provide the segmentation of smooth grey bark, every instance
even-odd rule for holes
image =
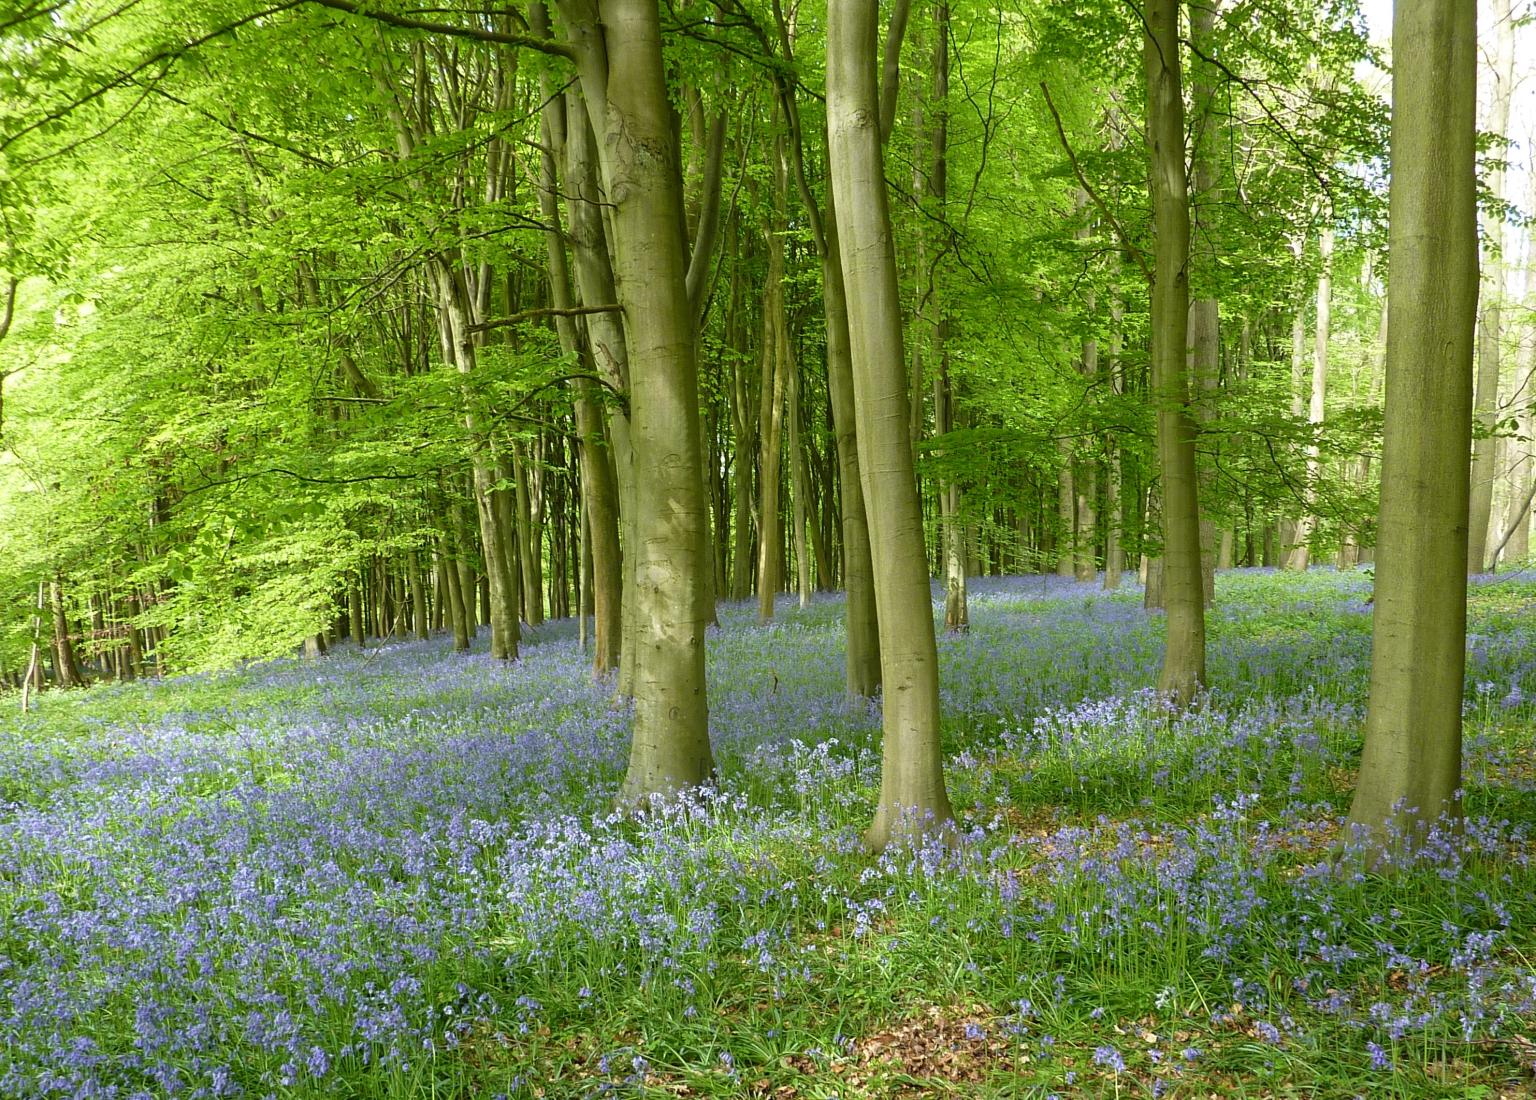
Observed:
[[[1291,349],[1290,412],[1293,420],[1299,421],[1308,415],[1306,380],[1307,359],[1306,350],[1306,307],[1304,301],[1303,287],[1299,287],[1297,293],[1297,307],[1291,324]],[[1279,555],[1281,568],[1289,570],[1300,522],[1296,517],[1286,516],[1279,523]],[[1305,251],[1305,238],[1299,235],[1291,241],[1293,255],[1299,268]]]
[[[1177,706],[1188,705],[1205,684],[1205,623],[1195,443],[1196,429],[1190,399],[1186,356],[1188,327],[1190,218],[1185,162],[1184,111],[1178,27],[1180,0],[1146,0],[1144,56],[1147,98],[1147,127],[1156,261],[1151,288],[1151,359],[1152,387],[1157,409],[1157,446],[1161,476],[1163,533],[1162,582],[1168,637],[1157,689]]]
[[[1123,521],[1121,453],[1117,442],[1111,438],[1108,447],[1106,498],[1109,509],[1106,525],[1105,542],[1105,564],[1103,586],[1106,590],[1119,589],[1125,565],[1125,553],[1123,543]],[[1118,397],[1124,393],[1124,371],[1121,359],[1124,307],[1117,290],[1110,303],[1110,326],[1108,364],[1108,381],[1111,392]]]
[[[1317,510],[1318,490],[1322,472],[1319,447],[1316,436],[1324,424],[1328,358],[1331,322],[1331,293],[1334,232],[1331,226],[1323,228],[1319,237],[1320,268],[1316,291],[1316,309],[1311,377],[1308,406],[1308,422],[1314,436],[1306,448],[1306,475],[1304,485],[1305,510],[1297,524],[1287,569],[1305,572],[1310,564],[1310,543],[1318,524]]]
[[[622,606],[622,553],[619,535],[619,497],[615,471],[604,428],[603,413],[595,382],[590,378],[573,379],[573,400],[578,442],[578,461],[581,495],[579,602],[580,627],[585,652],[587,603],[590,599],[593,620],[593,673],[599,676],[617,668],[620,653]],[[541,93],[545,98],[541,128],[545,149],[540,152],[540,213],[546,225],[545,242],[552,306],[566,312],[574,306],[569,262],[561,228],[558,163],[566,160],[567,117],[564,97],[552,93],[547,75],[541,78]],[[574,316],[560,312],[554,321],[563,356],[574,361],[583,373],[590,374],[596,370],[586,341],[579,337]],[[548,37],[548,20],[542,2],[531,7],[535,32]],[[591,584],[585,580],[590,566]]]
[[[810,485],[806,454],[800,428],[802,412],[801,397],[801,364],[787,340],[787,377],[786,394],[787,444],[791,465],[791,512],[799,604],[801,608],[809,607],[812,588],[812,557],[808,541],[808,504]]]
[[[775,156],[773,213],[766,236],[767,259],[762,316],[759,427],[760,434],[757,567],[758,616],[761,623],[773,619],[775,598],[782,587],[781,563],[782,545],[781,505],[782,483],[782,437],[785,388],[788,371],[788,336],[784,305],[785,266],[784,262],[785,190],[779,144],[775,143]]]
[[[616,693],[620,698],[633,695],[634,665],[634,569],[636,543],[634,470],[630,412],[626,404],[630,391],[629,351],[622,321],[618,312],[606,311],[585,315],[588,343],[594,364],[610,390],[622,400],[608,405],[607,436],[610,444],[618,496],[618,513],[622,552],[618,624],[619,668]],[[566,94],[566,165],[568,229],[576,280],[582,302],[589,306],[616,304],[618,297],[602,211],[604,200],[599,178],[596,140],[583,91],[573,87]],[[597,32],[585,25],[572,30],[585,38]],[[601,52],[600,44],[593,44],[590,52]]]
[[[946,219],[949,128],[950,9],[948,0],[938,0],[934,15],[935,28],[929,96],[929,136],[932,156],[927,188],[936,218]],[[956,478],[940,478],[938,498],[943,549],[945,601],[944,629],[954,634],[969,630],[967,530],[963,518],[962,490]],[[932,298],[928,304],[932,327],[931,336],[934,361],[934,401],[935,435],[944,436],[957,429],[956,384],[951,374],[950,323],[943,295],[937,255],[931,265]]]
[[[839,256],[836,205],[829,187],[825,215],[809,185],[805,163],[805,136],[792,83],[776,72],[775,83],[790,131],[790,165],[821,263],[826,344],[827,385],[836,447],[840,506],[838,518],[842,537],[842,574],[845,591],[846,653],[846,685],[851,696],[872,697],[880,685],[880,650],[870,540],[859,460],[846,292]],[[781,9],[775,8],[781,53],[787,61],[793,58],[793,42]]]
[[[695,325],[687,294],[681,166],[664,76],[659,7],[651,0],[561,0],[560,9],[572,38],[583,97],[591,115],[612,230],[612,262],[629,363],[630,433],[634,508],[633,571],[634,723],[628,767],[618,802],[631,807],[704,783],[713,774],[705,693],[704,632],[712,613],[708,598],[707,509],[703,475],[703,442],[698,407]]]
[[[1191,156],[1192,195],[1191,210],[1192,262],[1198,267],[1203,285],[1214,279],[1218,251],[1211,212],[1222,202],[1216,167],[1219,148],[1213,67],[1198,56],[1212,54],[1210,41],[1220,0],[1188,0],[1189,35],[1196,57],[1192,67],[1191,106],[1195,117]],[[1189,367],[1199,424],[1204,425],[1216,416],[1220,374],[1220,302],[1207,284],[1203,293],[1190,301],[1188,316]],[[1203,595],[1207,606],[1215,600],[1216,524],[1207,507],[1214,483],[1214,471],[1208,468],[1199,470],[1199,494],[1207,504],[1199,514]]]
[[[1464,688],[1473,347],[1478,291],[1475,152],[1476,5],[1465,0],[1396,0],[1392,45],[1394,63],[1389,242],[1389,311],[1381,493],[1373,623],[1373,652],[1364,751],[1348,825],[1367,834],[1369,859],[1395,853],[1441,815],[1460,816],[1462,702]]]
[[[1473,444],[1468,529],[1468,569],[1476,574],[1490,567],[1487,546],[1497,465],[1497,438],[1493,435],[1498,419],[1498,393],[1503,332],[1504,265],[1502,257],[1505,235],[1502,211],[1489,218],[1484,228],[1488,245],[1483,265],[1482,310],[1478,333],[1475,414],[1481,429]],[[1510,0],[1492,0],[1495,46],[1488,116],[1483,128],[1502,138],[1508,132],[1514,62],[1514,29]],[[1488,187],[1496,201],[1505,198],[1505,173],[1498,159],[1490,169]]]
[[[834,0],[829,11],[827,34],[827,99],[830,172],[838,219],[839,254],[847,294],[858,447],[870,531],[881,647],[883,740],[881,789],[875,818],[865,837],[869,847],[881,849],[894,837],[947,829],[953,818],[942,773],[937,654],[921,507],[916,486],[902,340],[899,294],[882,154],[875,67],[878,15],[876,0]]]

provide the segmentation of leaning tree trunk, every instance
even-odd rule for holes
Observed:
[[[1467,0],[1396,0],[1392,47],[1394,62],[1390,212],[1387,377],[1373,628],[1373,653],[1365,744],[1349,825],[1368,834],[1370,858],[1393,852],[1443,814],[1460,815],[1462,706],[1464,689],[1472,361],[1478,290],[1475,152],[1476,10]]]
[[[883,848],[895,835],[916,834],[943,827],[953,819],[942,773],[937,655],[921,506],[917,492],[902,341],[899,295],[881,147],[875,70],[878,12],[876,0],[834,0],[829,11],[827,34],[827,98],[830,174],[839,222],[840,259],[847,293],[858,446],[871,537],[883,674],[883,749],[881,791],[875,817],[865,839],[872,848]]]
[[[704,634],[712,612],[708,602],[707,507],[703,476],[703,442],[699,415],[695,331],[686,284],[681,167],[664,75],[658,6],[651,0],[561,0],[560,6],[574,43],[580,82],[593,125],[611,221],[613,272],[624,319],[629,372],[631,457],[633,465],[633,685],[635,715],[628,768],[619,801],[632,806],[706,782],[713,770],[707,723]]]
[[[1190,225],[1185,159],[1184,116],[1178,26],[1179,0],[1147,0],[1145,11],[1146,35],[1144,53],[1147,91],[1147,141],[1149,145],[1156,253],[1151,292],[1151,373],[1157,409],[1157,446],[1162,479],[1162,513],[1163,523],[1162,584],[1168,637],[1157,689],[1179,706],[1187,705],[1203,687],[1205,678],[1205,624],[1194,422],[1189,403],[1189,383],[1186,359],[1189,291],[1188,280]]]

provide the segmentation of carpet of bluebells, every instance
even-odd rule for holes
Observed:
[[[630,718],[590,676],[570,622],[539,627],[511,668],[435,639],[252,666],[226,674],[49,694],[30,715],[0,699],[0,1094],[8,1097],[1035,1096],[1536,1096],[1536,882],[1530,833],[1536,808],[1536,580],[1488,578],[1473,587],[1467,696],[1465,830],[1433,837],[1393,875],[1365,875],[1337,854],[1360,744],[1371,638],[1367,575],[1224,574],[1210,619],[1211,696],[1198,711],[1173,717],[1151,696],[1163,624],[1126,593],[1042,577],[973,581],[970,634],[940,639],[947,767],[961,838],[869,856],[859,846],[878,784],[878,710],[843,697],[841,600],[781,601],[776,623],[759,627],[752,607],[727,605],[710,640],[711,724],[719,786],[640,820],[611,815]]]

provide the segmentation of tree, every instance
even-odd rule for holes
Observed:
[[[1495,210],[1487,223],[1488,251],[1483,267],[1485,273],[1477,351],[1477,374],[1475,408],[1480,430],[1474,443],[1468,533],[1468,569],[1475,574],[1491,567],[1487,550],[1496,471],[1498,398],[1503,332],[1504,264],[1504,210]],[[1492,0],[1495,46],[1487,128],[1502,142],[1508,131],[1514,76],[1514,23],[1509,0]],[[1490,173],[1489,189],[1496,202],[1504,201],[1505,174],[1501,152]]]
[[[921,507],[916,486],[896,267],[881,145],[880,102],[876,86],[877,6],[875,0],[831,0],[827,34],[828,144],[841,267],[846,285],[858,450],[871,537],[881,654],[883,747],[881,789],[875,819],[865,837],[870,848],[883,848],[893,837],[943,828],[953,819],[942,771],[937,654]]]
[[[633,544],[634,621],[627,644],[634,646],[634,724],[628,768],[619,800],[633,806],[705,782],[714,770],[708,735],[703,636],[709,619],[707,529],[694,322],[686,284],[681,166],[664,74],[659,10],[653,0],[561,0],[560,8],[574,47],[581,89],[592,122],[613,230],[613,270],[629,359],[630,432],[634,503]]]
[[[1442,815],[1460,815],[1461,719],[1464,684],[1473,344],[1478,292],[1475,153],[1476,10],[1464,0],[1396,0],[1393,29],[1394,55],[1386,398],[1370,688],[1364,752],[1348,825],[1367,834],[1370,851],[1378,855],[1395,851]]]
[[[1149,153],[1155,251],[1151,290],[1151,356],[1152,390],[1157,416],[1157,445],[1162,483],[1163,558],[1162,579],[1168,637],[1157,689],[1179,706],[1187,705],[1205,685],[1205,630],[1194,421],[1191,409],[1186,355],[1188,326],[1190,219],[1185,161],[1184,112],[1180,57],[1179,0],[1146,0],[1144,55],[1147,102],[1147,141]]]

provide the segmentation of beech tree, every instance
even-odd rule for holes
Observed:
[[[1367,832],[1371,850],[1379,854],[1401,850],[1441,816],[1461,813],[1461,723],[1464,686],[1473,349],[1478,293],[1475,151],[1476,5],[1458,0],[1396,0],[1392,38],[1394,59],[1386,396],[1370,686],[1365,745],[1348,825]]]
[[[1146,80],[1147,137],[1154,216],[1155,267],[1151,275],[1151,373],[1157,420],[1157,446],[1162,484],[1163,555],[1162,580],[1167,622],[1167,643],[1157,688],[1179,706],[1187,705],[1205,685],[1204,581],[1202,577],[1194,418],[1191,409],[1186,351],[1188,344],[1190,214],[1185,163],[1184,111],[1179,28],[1180,0],[1146,0],[1144,53]]]
[[[881,788],[875,818],[865,838],[871,848],[883,848],[893,837],[945,827],[953,817],[942,773],[937,655],[921,509],[916,486],[896,267],[881,145],[880,100],[877,87],[878,25],[876,0],[834,0],[829,11],[827,46],[828,142],[832,189],[838,214],[838,249],[848,300],[848,319],[859,458],[870,530],[881,651],[883,748]]]

